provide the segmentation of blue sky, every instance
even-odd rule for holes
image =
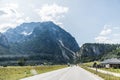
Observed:
[[[102,43],[120,43],[120,0],[0,0],[0,31],[3,32],[10,27],[13,28],[17,25],[18,25],[24,22],[34,22],[51,20],[55,22],[55,23],[59,25],[67,31],[71,33],[76,39],[79,45],[81,45],[85,43],[95,43],[93,42]]]

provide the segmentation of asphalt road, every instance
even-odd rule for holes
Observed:
[[[65,68],[53,71],[41,74],[26,78],[22,79],[19,80],[103,80],[103,79],[87,71],[83,69],[78,66],[73,66],[71,67]]]

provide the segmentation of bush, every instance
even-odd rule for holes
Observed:
[[[26,61],[25,58],[22,58],[18,60],[18,65],[20,66],[24,66]]]

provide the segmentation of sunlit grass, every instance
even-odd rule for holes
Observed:
[[[96,71],[89,68],[87,66],[81,65],[81,67],[90,72],[95,74],[99,76],[105,80],[120,80],[120,77],[116,77],[111,75],[102,73],[100,72],[96,72]]]
[[[100,64],[100,62],[96,61],[94,62],[89,62],[82,64],[85,66],[89,67],[94,66],[92,65],[96,62],[98,64]]]
[[[120,69],[110,68],[105,69],[107,68],[100,68],[100,69],[112,72],[119,73],[120,73]]]
[[[32,69],[36,70],[36,71],[38,74],[50,71],[62,68],[67,67],[64,65],[57,65],[53,66],[26,66],[22,67],[18,66],[6,67],[0,67],[0,80],[18,80],[25,77],[31,76],[34,75],[30,72]]]
[[[113,72],[118,73],[120,73],[120,69],[110,68],[98,68],[100,69]],[[88,67],[92,67],[94,63],[95,62],[88,62],[86,63],[81,64]],[[101,63],[97,61],[96,63],[99,64]]]

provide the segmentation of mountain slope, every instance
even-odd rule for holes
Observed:
[[[23,55],[23,56],[26,60],[27,58],[28,64],[30,60],[31,65],[32,63],[36,63],[37,64],[46,62],[49,63],[68,63],[68,62],[72,63],[74,60],[76,55],[75,51],[76,53],[79,49],[79,47],[74,37],[73,37],[67,32],[61,28],[57,25],[52,22],[36,22],[32,23],[34,22],[30,23],[24,23],[17,27],[13,29],[9,29],[8,31],[3,34],[6,35],[9,41],[10,45],[10,51],[14,52],[12,53],[17,53],[19,55]],[[60,42],[61,40],[62,44]],[[64,45],[64,46],[61,45],[65,44]],[[67,48],[62,48],[65,47]],[[74,52],[74,56],[73,54]]]
[[[85,45],[84,43],[80,49],[79,53],[81,57],[80,60],[82,62],[87,62],[91,61],[102,60],[108,58],[115,57],[110,54],[113,54],[114,55],[114,52],[113,51],[117,49],[119,46],[120,48],[120,45],[116,44],[106,44],[92,43],[86,43]],[[115,55],[118,56],[116,53]],[[112,51],[113,53],[111,53]]]
[[[120,58],[120,47],[117,47],[116,49],[108,53],[103,55],[102,58],[102,59],[111,58]]]
[[[0,45],[4,47],[9,48],[9,44],[7,39],[6,36],[1,33],[0,34]]]

